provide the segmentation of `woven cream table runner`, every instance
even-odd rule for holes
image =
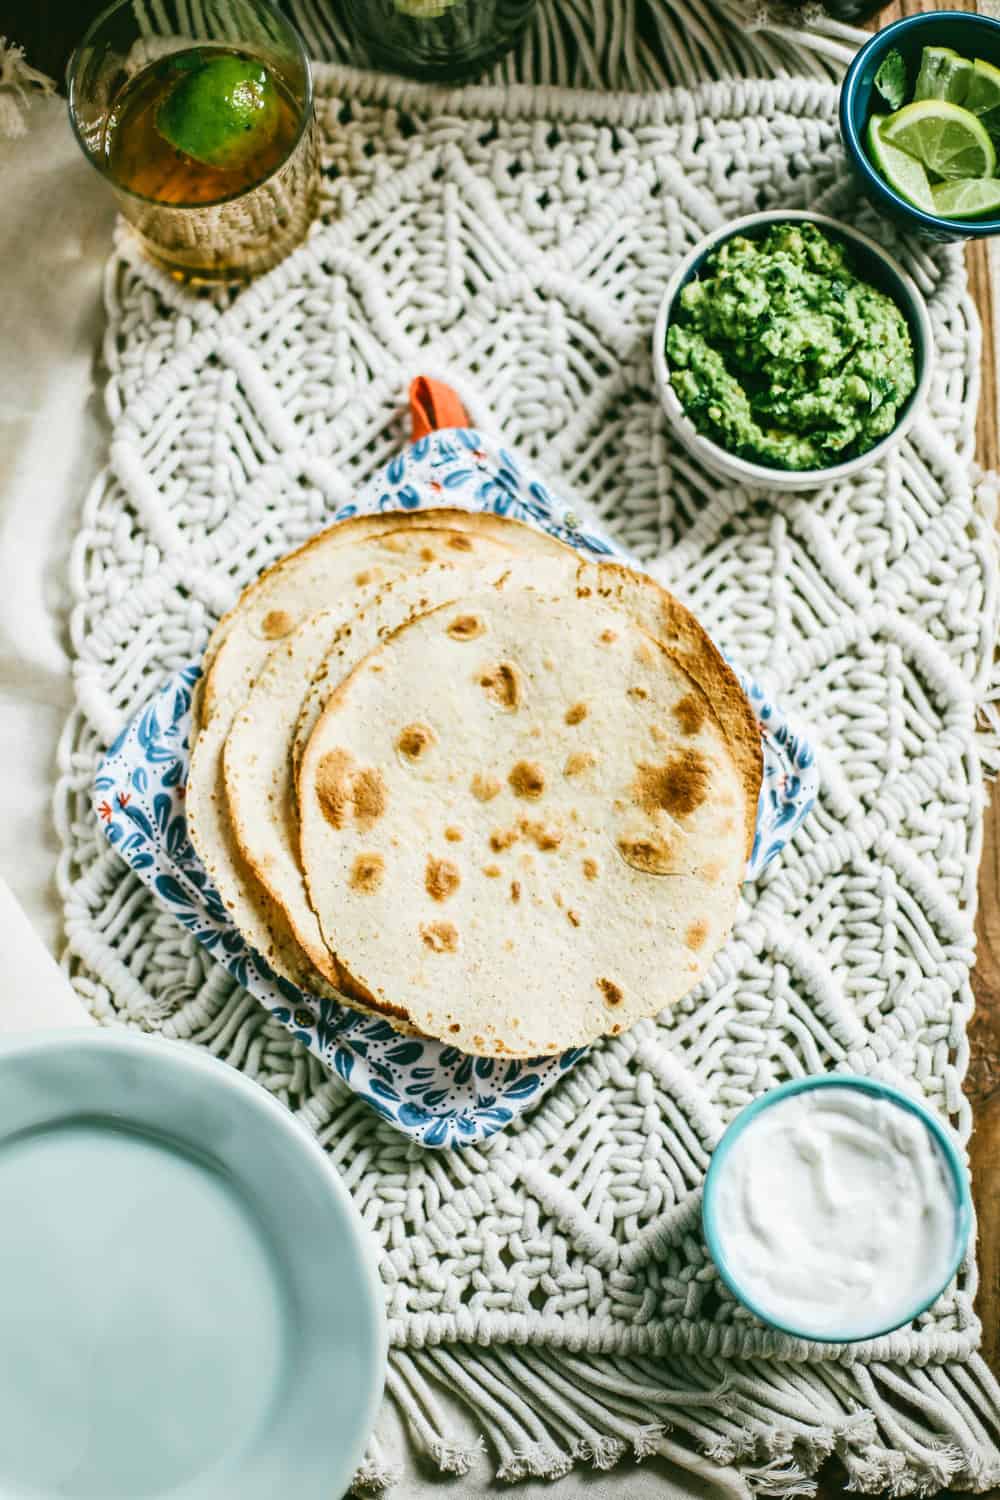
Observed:
[[[719,1285],[699,1235],[700,1185],[715,1141],[740,1105],[788,1076],[845,1066],[913,1089],[967,1142],[972,1119],[963,1092],[983,786],[974,721],[989,691],[997,612],[997,563],[970,474],[980,338],[957,249],[894,245],[930,300],[939,360],[929,411],[899,452],[855,481],[798,498],[745,494],[708,479],[671,443],[653,393],[648,344],[659,294],[678,257],[704,232],[758,206],[807,206],[843,215],[874,231],[843,176],[832,84],[815,79],[723,82],[645,96],[517,87],[438,93],[336,67],[318,69],[324,168],[323,221],[295,256],[237,297],[194,298],[149,267],[123,239],[107,273],[110,463],[86,502],[73,560],[77,706],[63,737],[56,815],[64,846],[60,874],[74,983],[96,1016],[199,1042],[272,1088],[319,1134],[380,1242],[393,1348],[389,1384],[415,1444],[447,1471],[462,1473],[473,1455],[453,1441],[439,1399],[446,1389],[475,1415],[501,1478],[563,1474],[571,1465],[655,1452],[664,1432],[743,1469],[763,1494],[808,1494],[822,1458],[836,1450],[858,1489],[922,1493],[1000,1481],[999,1391],[977,1353],[974,1261],[916,1326],[851,1349],[797,1342],[758,1326]],[[617,537],[698,612],[711,633],[805,723],[821,749],[822,799],[805,829],[745,897],[733,937],[700,989],[662,1018],[598,1047],[536,1110],[478,1150],[421,1152],[322,1068],[163,912],[98,833],[88,803],[96,756],[166,675],[199,655],[214,620],[258,569],[313,532],[402,441],[405,386],[418,370],[446,378],[459,389],[475,421],[547,471],[554,490]],[[376,1439],[358,1485],[378,1492],[388,1481]]]

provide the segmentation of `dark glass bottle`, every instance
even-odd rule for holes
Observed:
[[[860,26],[886,8],[890,0],[861,0],[820,0],[821,9],[832,18],[843,23]]]
[[[427,80],[463,81],[481,74],[514,45],[531,18],[537,0],[344,0],[350,24],[364,61],[374,67],[399,72]]]

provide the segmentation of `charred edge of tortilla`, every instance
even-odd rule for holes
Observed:
[[[636,622],[647,638],[670,658],[697,691],[732,753],[745,795],[746,855],[751,854],[756,828],[756,814],[763,773],[763,756],[760,727],[736,675],[695,616],[652,577],[617,562],[594,562],[582,560],[577,571],[578,593],[592,581],[594,589],[612,608],[619,607],[634,618],[634,611],[629,608],[628,591],[637,587],[647,593],[663,634],[653,633],[646,625]]]

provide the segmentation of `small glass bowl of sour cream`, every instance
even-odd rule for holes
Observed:
[[[892,1087],[855,1075],[825,1075],[794,1080],[759,1097],[733,1120],[715,1150],[705,1182],[702,1213],[705,1238],[714,1263],[733,1295],[761,1320],[799,1339],[846,1342],[875,1338],[913,1320],[936,1300],[952,1280],[965,1253],[973,1215],[967,1171],[949,1134],[924,1106]]]

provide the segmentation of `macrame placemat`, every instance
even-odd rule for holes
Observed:
[[[73,561],[77,706],[64,735],[56,812],[64,847],[60,873],[74,982],[96,1016],[198,1041],[277,1092],[319,1134],[380,1241],[393,1347],[389,1383],[415,1443],[453,1473],[472,1459],[451,1441],[436,1392],[445,1387],[475,1414],[503,1479],[653,1452],[667,1427],[716,1458],[741,1463],[763,1493],[806,1494],[822,1458],[836,1450],[857,1488],[908,1493],[997,1482],[1000,1392],[977,1354],[974,1261],[917,1325],[852,1348],[797,1342],[760,1326],[720,1286],[699,1236],[700,1187],[713,1145],[738,1107],[786,1077],[844,1066],[917,1091],[966,1143],[972,1120],[963,1092],[983,790],[974,718],[989,689],[997,613],[997,563],[970,476],[980,339],[958,248],[899,244],[854,201],[837,140],[834,87],[815,81],[720,83],[645,98],[517,88],[442,94],[338,68],[319,69],[325,179],[324,221],[296,255],[238,297],[194,298],[144,263],[126,239],[107,269],[110,465],[87,499]],[[104,842],[88,805],[97,754],[166,675],[199,655],[213,621],[257,570],[313,532],[403,440],[406,383],[419,369],[454,384],[475,421],[539,463],[559,493],[630,548],[805,723],[821,752],[822,797],[806,828],[746,896],[734,933],[703,986],[662,1018],[602,1045],[535,1110],[480,1149],[430,1154],[405,1141],[261,1011],[152,898]],[[939,360],[928,410],[898,452],[854,481],[798,498],[746,494],[703,475],[671,442],[653,391],[648,345],[659,295],[676,259],[704,232],[754,208],[778,205],[841,213],[892,245],[929,297]],[[377,1489],[387,1481],[376,1440],[359,1483]]]

